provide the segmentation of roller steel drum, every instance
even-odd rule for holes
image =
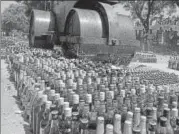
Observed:
[[[46,44],[47,39],[44,37],[41,36],[46,35],[47,35],[49,31],[54,31],[55,21],[54,17],[52,13],[48,11],[37,10],[33,10],[31,13],[30,23],[29,36],[30,34],[29,42],[30,46],[36,47],[34,46],[38,45],[46,43],[44,44]]]

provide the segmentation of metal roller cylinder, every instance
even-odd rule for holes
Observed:
[[[42,42],[46,39],[43,37],[42,36],[47,34],[47,32],[52,31],[54,31],[55,24],[55,20],[53,15],[52,12],[39,10],[33,10],[31,14],[30,21],[30,25],[29,32],[30,38],[29,40],[30,46],[34,46],[38,43],[37,42],[40,44],[44,44],[44,42]]]
[[[88,37],[102,38],[103,32],[102,22],[100,16],[97,12],[93,10],[83,9],[75,9],[75,8],[71,10],[68,16],[66,24],[65,31],[67,35],[75,36]]]

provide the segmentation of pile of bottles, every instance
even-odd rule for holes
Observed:
[[[21,106],[24,111],[24,116],[28,121],[33,134],[179,134],[179,88],[171,88],[170,85],[160,86],[156,86],[152,84],[149,84],[147,80],[143,80],[139,77],[123,70],[111,70],[106,66],[98,65],[88,61],[82,61],[75,59],[66,59],[62,57],[58,59],[51,58],[48,52],[41,50],[32,50],[29,52],[22,53],[20,60],[14,58],[12,67],[16,67],[14,70],[14,77],[17,89],[17,95],[21,103]]]
[[[156,63],[157,61],[156,55],[154,53],[150,53],[144,52],[146,53],[142,52],[136,52],[135,56],[134,57],[133,61],[138,61],[144,63]]]
[[[170,58],[168,62],[168,68],[176,70],[179,70],[179,56],[170,56]]]

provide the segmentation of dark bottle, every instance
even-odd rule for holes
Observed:
[[[179,134],[179,117],[177,117],[176,120],[176,127],[174,129],[174,134]]]
[[[152,121],[149,123],[148,134],[156,134],[156,131],[157,125],[155,121]]]
[[[160,117],[160,126],[158,127],[157,134],[170,134],[168,133],[167,132],[167,118],[163,117]]]
[[[58,120],[58,112],[59,111],[55,110],[51,112],[52,117],[50,130],[49,134],[59,134],[58,123],[59,123]]]
[[[141,134],[141,131],[139,127],[134,127],[133,129],[133,133],[131,134]]]
[[[167,133],[169,134],[173,134],[173,130],[171,126],[170,119],[170,109],[168,108],[164,108],[163,115],[163,116],[167,118]]]
[[[88,128],[88,119],[82,118],[84,119],[80,119],[80,134],[88,134],[89,129]]]

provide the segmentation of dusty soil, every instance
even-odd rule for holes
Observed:
[[[16,97],[16,91],[14,85],[14,84],[11,80],[9,72],[7,68],[7,62],[6,64],[4,60],[1,60],[1,134],[32,134],[28,131],[29,129],[28,123],[23,119],[22,112],[20,109],[18,104],[18,100]]]

